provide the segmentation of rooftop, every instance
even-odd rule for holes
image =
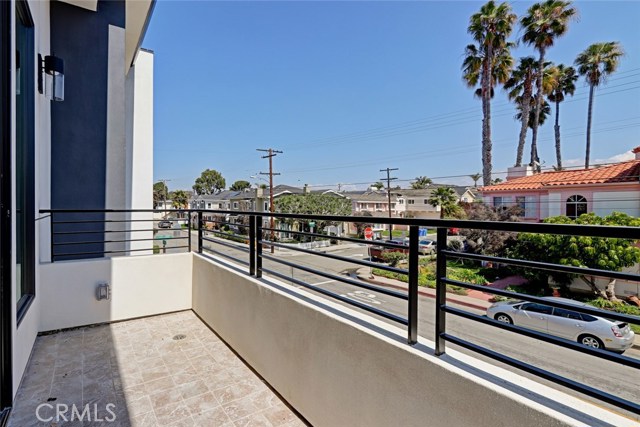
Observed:
[[[598,167],[590,169],[570,170],[545,172],[513,179],[495,185],[479,188],[483,192],[490,192],[520,190],[536,190],[549,187],[598,184],[620,183],[631,182],[639,182],[640,172],[640,160],[629,161],[607,166]]]

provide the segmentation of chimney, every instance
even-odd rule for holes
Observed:
[[[635,154],[635,160],[640,160],[640,146],[636,147],[631,152]]]
[[[264,189],[260,187],[259,186],[256,190],[256,197],[259,198],[263,197],[264,193]]]
[[[304,184],[303,191],[304,194],[309,194],[310,192],[310,190],[308,184]]]
[[[526,165],[527,166],[513,167],[508,168],[506,180],[508,181],[517,178],[534,175],[534,170],[532,166]]]

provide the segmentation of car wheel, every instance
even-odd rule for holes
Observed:
[[[598,338],[594,336],[590,335],[583,335],[578,338],[578,342],[586,346],[593,348],[600,349],[604,349],[604,346],[602,341]]]
[[[509,324],[513,324],[513,321],[511,317],[503,313],[499,313],[494,316],[494,319],[500,322]]]

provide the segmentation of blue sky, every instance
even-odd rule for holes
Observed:
[[[470,178],[443,178],[471,174],[481,171],[481,105],[462,81],[460,69],[464,47],[472,41],[466,32],[469,16],[481,6],[482,2],[376,2],[170,1],[158,0],[143,46],[155,52],[154,179],[169,179],[169,189],[190,189],[196,177],[206,168],[219,170],[230,184],[239,179],[257,182],[249,176],[267,169],[267,162],[255,149],[271,147],[285,152],[274,159],[276,183],[317,185],[342,183],[342,189],[359,188],[384,176],[378,169],[395,166],[402,187],[417,176],[434,177],[437,182],[471,184]],[[617,73],[596,93],[591,158],[600,161],[620,159],[619,155],[640,144],[640,2],[589,1],[576,3],[580,17],[570,24],[569,32],[547,52],[550,60],[571,65],[577,54],[596,41],[620,41],[626,54]],[[580,79],[575,96],[560,106],[564,162],[579,165],[584,156],[588,88]],[[519,125],[513,118],[514,108],[500,89],[493,102],[494,172],[503,172],[514,163]],[[540,156],[547,167],[555,164],[552,117],[541,129]],[[513,9],[520,17],[532,2],[512,2]],[[515,58],[537,53],[522,44],[513,53]],[[512,38],[521,35],[518,27]]]

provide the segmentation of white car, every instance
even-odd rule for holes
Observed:
[[[427,255],[435,253],[436,249],[436,242],[432,240],[424,239],[426,240],[420,240],[419,243],[419,253],[425,255]]]
[[[609,320],[604,318],[569,310],[532,302],[516,301],[506,301],[493,304],[487,310],[487,316],[498,321],[564,338],[590,347],[610,350],[615,352],[622,353],[633,345],[634,334],[627,323]],[[593,307],[584,303],[565,298],[543,297],[547,299],[573,305],[577,307]]]

